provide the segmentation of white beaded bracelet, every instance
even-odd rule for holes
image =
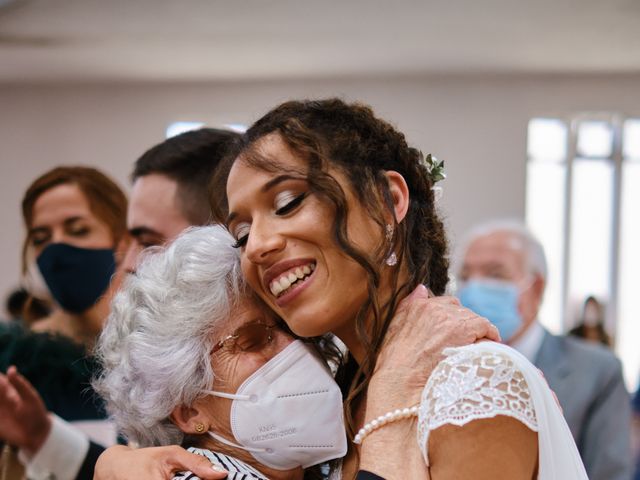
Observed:
[[[375,430],[389,423],[414,416],[418,416],[418,405],[413,406],[413,407],[395,410],[382,415],[367,423],[360,429],[353,439],[353,443],[360,445],[365,437]]]

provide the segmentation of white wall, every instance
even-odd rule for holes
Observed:
[[[640,116],[640,76],[594,77],[479,77],[441,76],[382,79],[363,79],[254,83],[199,84],[140,84],[17,86],[0,86],[0,152],[2,187],[0,191],[0,219],[3,227],[0,242],[0,295],[4,296],[18,281],[20,245],[24,234],[20,214],[20,199],[27,185],[38,175],[57,164],[87,164],[95,166],[112,175],[124,186],[134,160],[148,147],[162,140],[167,124],[176,120],[205,119],[211,124],[249,123],[279,101],[290,98],[336,95],[371,103],[380,116],[393,122],[406,133],[411,143],[446,160],[448,178],[444,184],[443,209],[453,242],[474,223],[496,216],[522,216],[524,211],[525,153],[526,126],[530,117],[540,115],[564,115],[587,110],[615,110]]]

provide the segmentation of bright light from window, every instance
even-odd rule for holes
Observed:
[[[527,148],[529,159],[535,161],[558,162],[565,161],[567,150],[567,128],[566,123],[558,119],[542,118],[536,118],[529,121],[528,132],[528,144]]]
[[[169,125],[166,130],[166,138],[168,138],[190,131],[202,128],[206,126],[205,122],[185,121],[181,121],[179,122],[174,122]],[[222,124],[219,128],[226,130],[230,130],[239,133],[245,133],[247,129],[247,125],[237,123]]]
[[[610,285],[611,271],[613,187],[614,168],[612,162],[603,160],[599,161],[595,160],[576,159],[573,164],[570,237],[569,296],[570,307],[579,308],[588,295],[593,295],[605,302],[611,299]]]
[[[623,139],[623,154],[626,159],[640,160],[640,119],[629,119],[624,122]]]
[[[247,129],[247,126],[243,124],[235,123],[231,123],[233,124],[225,124],[224,127],[232,131],[239,133],[245,133]]]
[[[551,118],[534,118],[529,122],[527,150],[529,159],[527,166],[526,189],[526,222],[528,226],[544,247],[548,265],[548,275],[544,301],[539,314],[540,321],[551,331],[558,334],[563,332],[563,300],[562,295],[564,255],[565,193],[566,163],[568,128],[564,121]]]
[[[627,386],[631,391],[637,390],[640,371],[640,356],[638,352],[638,339],[640,339],[640,303],[638,299],[638,268],[640,264],[640,223],[637,216],[637,208],[640,203],[640,163],[634,163],[623,165],[620,246],[620,258],[624,260],[620,262],[618,305],[618,320],[616,340],[617,352],[623,360],[625,367],[624,373]]]
[[[609,322],[615,322],[616,351],[624,365],[625,382],[629,391],[634,391],[640,382],[640,357],[637,346],[640,335],[640,303],[638,299],[637,277],[640,264],[640,223],[637,212],[640,201],[640,118],[627,119],[622,126],[613,118],[609,123],[600,117],[591,120],[583,116],[574,131],[557,119],[532,119],[528,127],[527,164],[526,219],[528,225],[544,246],[549,266],[549,275],[544,303],[539,314],[541,322],[553,332],[562,333],[574,325],[585,298],[592,294],[609,307],[608,314],[616,313],[616,318],[605,318]],[[620,170],[614,161],[614,153],[619,154],[613,140],[620,137],[623,161]],[[616,292],[612,290],[615,257],[618,262]],[[572,158],[564,158],[568,153],[567,145],[575,145],[576,152]],[[614,191],[614,180],[619,173],[621,182],[621,191]],[[567,197],[567,175],[571,172],[571,197]],[[619,225],[614,225],[614,216],[619,213]],[[619,238],[619,245],[614,245],[613,238]]]
[[[205,125],[203,122],[185,121],[181,121],[177,122],[174,122],[169,125],[166,130],[166,138],[170,138],[177,135],[184,133],[188,131],[196,130],[203,127]]]
[[[533,233],[543,245],[548,265],[548,274],[544,300],[539,313],[539,318],[542,324],[552,332],[558,334],[563,333],[563,305],[562,294],[564,253],[565,193],[566,164],[529,162],[527,167],[526,188],[526,223]]]
[[[582,121],[579,126],[578,131],[577,152],[579,156],[591,158],[608,158],[612,155],[613,139],[613,133],[611,124],[603,121]]]

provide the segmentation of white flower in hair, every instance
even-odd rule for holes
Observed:
[[[434,185],[438,182],[442,180],[446,179],[446,175],[444,171],[444,160],[439,160],[431,154],[428,154],[425,158],[420,152],[419,162],[425,169],[432,184]]]

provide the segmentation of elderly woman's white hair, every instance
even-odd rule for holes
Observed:
[[[135,275],[130,275],[112,303],[112,310],[98,343],[97,354],[103,365],[103,371],[93,384],[97,391],[106,401],[108,411],[123,434],[141,446],[180,444],[184,435],[168,418],[175,406],[192,404],[214,381],[209,355],[213,345],[212,333],[228,319],[234,307],[247,292],[242,277],[237,250],[232,246],[233,238],[220,226],[190,228],[165,249],[147,256]]]

